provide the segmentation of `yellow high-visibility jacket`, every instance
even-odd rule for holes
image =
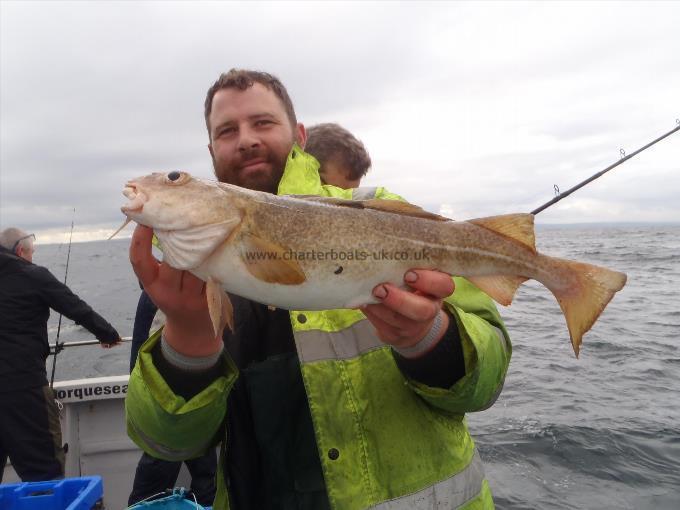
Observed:
[[[290,311],[290,318],[330,506],[336,510],[381,509],[493,509],[493,502],[480,459],[466,426],[465,413],[486,409],[493,404],[502,388],[511,353],[509,337],[495,306],[488,296],[464,279],[455,277],[456,290],[444,304],[460,331],[466,374],[449,389],[430,387],[407,378],[397,367],[390,347],[380,342],[370,322],[358,310]],[[141,348],[136,366],[131,375],[126,402],[128,433],[139,446],[151,455],[169,460],[185,459],[198,456],[211,446],[227,415],[227,396],[240,373],[225,350],[224,374],[188,401],[172,392],[154,366],[150,352],[161,336],[157,331]],[[317,161],[296,146],[291,151],[278,194],[309,194],[347,198],[358,192],[320,184]],[[225,510],[231,507],[223,473],[217,475],[218,492],[214,505],[214,510]],[[382,188],[375,188],[374,198],[399,199]]]

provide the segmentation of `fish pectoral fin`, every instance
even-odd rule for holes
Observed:
[[[289,260],[291,251],[284,247],[250,233],[243,233],[240,238],[241,260],[251,274],[258,279],[268,283],[276,283],[286,285],[298,285],[306,281],[306,277],[301,267],[296,260]]]
[[[311,195],[289,195],[293,198],[317,202],[331,206],[345,207],[363,209],[371,209],[389,213],[435,220],[440,221],[452,221],[451,219],[427,211],[418,206],[398,200],[375,199],[361,200],[352,200],[333,197],[326,197]]]
[[[473,277],[467,277],[467,279],[501,305],[510,306],[517,288],[529,278],[514,276],[475,276]]]
[[[231,331],[233,331],[233,307],[229,298],[219,281],[210,277],[206,284],[206,294],[209,311],[210,316],[214,331],[216,337],[220,335],[225,326]]]
[[[241,225],[241,216],[235,216],[219,222],[178,230],[165,230],[153,229],[161,245],[165,261],[174,268],[188,270],[196,268],[205,262],[222,244],[231,240],[239,230]]]
[[[468,222],[492,231],[514,240],[531,249],[535,253],[534,215],[527,213],[519,213],[515,214],[502,215],[468,220]]]

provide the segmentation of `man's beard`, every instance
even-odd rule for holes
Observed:
[[[213,165],[215,174],[221,182],[225,182],[249,189],[277,194],[278,186],[284,172],[287,160],[288,153],[282,158],[278,158],[270,152],[263,153],[262,149],[250,149],[242,153],[236,163],[225,168],[219,168],[217,161],[213,157]],[[255,173],[246,174],[241,167],[246,161],[262,158],[269,168]]]

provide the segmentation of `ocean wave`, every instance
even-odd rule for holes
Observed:
[[[649,508],[635,505],[634,500],[642,501],[653,492],[661,508],[672,501],[680,483],[680,431],[668,428],[631,429],[608,426],[596,427],[541,422],[528,418],[513,423],[504,429],[484,434],[477,439],[478,447],[488,469],[488,475],[499,508],[517,509],[524,508]],[[598,487],[607,497],[600,502],[596,496]],[[584,500],[579,495],[579,489],[589,496]],[[517,485],[507,484],[512,479]],[[586,490],[585,483],[592,490]]]

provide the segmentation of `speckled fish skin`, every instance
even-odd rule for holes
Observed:
[[[402,287],[404,273],[410,268],[435,269],[467,278],[501,304],[509,305],[517,287],[526,279],[535,279],[550,289],[557,299],[566,317],[574,349],[577,354],[583,334],[590,328],[612,297],[626,282],[624,274],[588,264],[550,257],[536,252],[534,245],[533,215],[519,214],[463,221],[452,221],[405,204],[386,201],[356,202],[315,197],[278,196],[222,183],[197,179],[181,171],[140,177],[127,183],[124,193],[131,201],[121,209],[130,219],[153,228],[162,246],[165,261],[173,267],[190,271],[201,279],[217,281],[227,291],[263,303],[287,309],[310,310],[349,308],[376,302],[371,290],[379,283],[389,282]]]

